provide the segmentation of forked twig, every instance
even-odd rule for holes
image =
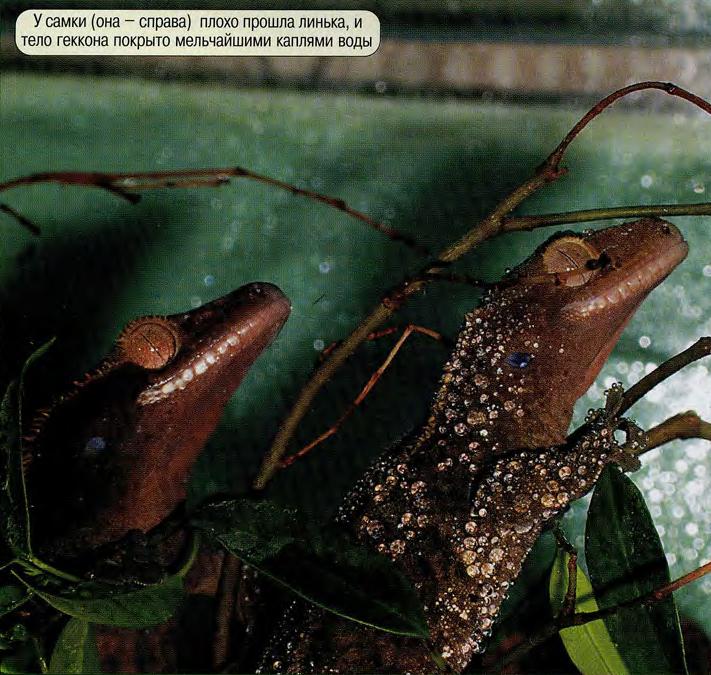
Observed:
[[[240,167],[227,167],[223,168],[191,169],[156,172],[118,173],[84,172],[42,172],[10,180],[0,184],[0,191],[27,185],[51,182],[60,184],[90,187],[106,190],[134,204],[141,198],[137,191],[171,188],[187,188],[216,187],[228,184],[232,178],[244,178],[260,182],[327,205],[343,212],[352,217],[365,223],[394,241],[401,242],[422,255],[429,256],[430,252],[427,248],[417,243],[413,237],[379,221],[349,206],[344,200],[292,185],[283,181]],[[7,207],[3,209],[26,226],[29,221],[13,209]]]
[[[702,337],[688,348],[664,362],[653,371],[640,380],[623,394],[616,411],[617,415],[621,416],[633,405],[643,397],[653,388],[686,366],[711,354],[711,337]]]
[[[293,406],[282,422],[270,449],[264,459],[253,485],[255,489],[263,489],[278,470],[298,425],[308,411],[315,396],[358,346],[399,308],[409,296],[422,290],[428,282],[428,277],[446,271],[447,266],[485,241],[504,231],[506,217],[527,198],[545,185],[555,180],[565,172],[560,166],[565,151],[576,136],[596,117],[617,100],[631,93],[647,89],[658,89],[672,96],[677,96],[689,101],[711,115],[711,104],[691,93],[671,83],[653,82],[643,82],[623,88],[604,98],[586,113],[536,171],[534,175],[510,193],[482,220],[461,238],[446,248],[414,279],[406,279],[385,295],[372,311],[315,372],[302,389]],[[520,229],[531,229],[531,222],[520,223]],[[512,222],[508,221],[508,232],[513,228]]]
[[[711,441],[711,423],[700,418],[696,412],[688,411],[671,417],[650,429],[646,433],[647,441],[645,446],[639,454],[650,451],[674,440],[699,439]]]
[[[355,411],[365,399],[391,363],[407,339],[414,333],[424,334],[438,341],[442,341],[444,337],[439,333],[425,327],[410,324],[405,327],[402,334],[381,365],[371,376],[358,395],[346,408],[336,422],[316,438],[298,451],[282,460],[282,468],[289,466],[307,454],[313,449],[335,434],[342,425]],[[394,332],[389,329],[378,334],[371,334],[370,339]]]

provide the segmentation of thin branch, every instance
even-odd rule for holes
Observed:
[[[78,185],[106,190],[134,204],[141,200],[136,191],[169,188],[181,188],[218,187],[230,183],[231,178],[244,178],[269,185],[312,200],[323,203],[365,223],[394,241],[400,241],[423,256],[430,256],[431,252],[425,247],[418,244],[414,238],[363,213],[349,206],[344,200],[292,185],[283,181],[239,167],[191,169],[155,172],[121,173],[77,172],[42,172],[14,179],[0,184],[0,191],[11,189],[24,185],[52,182],[64,185]],[[19,219],[15,211],[14,216]]]
[[[568,540],[563,531],[559,519],[554,524],[553,533],[556,540],[557,547],[568,554],[567,567],[568,580],[567,587],[560,611],[560,616],[571,616],[575,613],[575,609],[577,594],[577,568],[578,554],[577,550]]]
[[[21,177],[0,183],[0,191],[11,189],[25,185],[51,182],[66,185],[74,185],[98,188],[108,191],[134,204],[140,200],[140,196],[114,184],[116,176],[121,176],[121,174],[110,174],[95,172],[43,172]]]
[[[604,99],[586,113],[536,171],[535,175],[524,182],[500,202],[491,212],[460,239],[443,250],[414,280],[406,279],[385,295],[374,309],[316,370],[302,389],[288,414],[283,419],[272,444],[263,461],[253,485],[256,490],[262,490],[279,469],[290,442],[299,424],[310,408],[317,393],[365,339],[387,320],[410,296],[422,290],[427,283],[427,276],[440,274],[452,263],[485,241],[501,233],[504,226],[504,219],[528,197],[566,172],[559,166],[567,147],[586,125],[617,100],[630,93],[645,89],[659,89],[671,95],[683,97],[711,115],[711,104],[672,84],[657,82],[645,82],[620,89]]]
[[[548,640],[564,629],[582,625],[611,616],[623,609],[640,605],[647,605],[663,600],[680,588],[701,578],[711,572],[711,561],[693,571],[646,594],[604,609],[591,612],[581,612],[566,616],[562,612],[531,635],[523,642],[506,654],[499,664],[500,668],[519,659],[532,649]]]
[[[702,337],[690,347],[664,362],[653,371],[640,380],[623,394],[615,412],[619,417],[654,387],[688,365],[711,354],[711,337]]]
[[[394,240],[402,242],[423,255],[431,255],[427,248],[418,244],[415,239],[348,206],[343,200],[308,190],[238,167],[230,168],[189,169],[166,172],[129,173],[49,172],[34,174],[0,183],[0,191],[24,185],[51,182],[68,185],[79,185],[107,190],[135,204],[140,200],[140,196],[128,190],[137,190],[218,187],[229,183],[231,175],[252,179],[331,206],[367,224]],[[529,231],[543,227],[633,217],[638,218],[647,217],[692,216],[711,215],[711,202],[625,206],[503,218],[500,232]],[[429,274],[428,280],[449,280],[481,287],[492,285],[487,282],[463,275],[442,274]],[[35,235],[40,234],[40,227],[8,205],[0,203],[0,210],[11,216]]]
[[[16,220],[21,225],[27,229],[31,233],[36,236],[40,236],[41,232],[40,228],[33,222],[5,203],[0,203],[0,211],[6,213]]]
[[[696,438],[711,441],[711,423],[700,418],[696,412],[688,411],[669,418],[646,432],[647,442],[638,454],[642,454],[675,440]]]
[[[212,648],[213,668],[218,672],[226,663],[231,649],[232,625],[235,603],[234,595],[242,569],[242,562],[236,557],[226,552],[222,567],[217,594],[216,625]]]
[[[338,430],[362,403],[390,365],[405,342],[413,333],[420,333],[440,342],[445,340],[440,333],[424,327],[409,323],[405,328],[397,342],[391,350],[383,363],[373,374],[354,400],[347,406],[335,423],[313,440],[296,452],[290,455],[282,460],[282,468],[286,468],[309,453],[313,449],[337,433]],[[369,339],[381,336],[385,333],[391,333],[390,329],[371,335]]]
[[[584,128],[607,108],[620,99],[635,92],[652,89],[660,90],[669,95],[679,97],[692,103],[707,113],[711,115],[711,103],[692,93],[670,82],[650,81],[644,81],[621,88],[604,98],[591,108],[570,131],[542,167],[543,171],[548,164],[558,167],[563,155],[572,141],[577,137]]]
[[[568,619],[563,619],[558,626],[559,630],[568,627],[581,625],[616,614],[619,610],[640,605],[652,604],[663,600],[679,589],[711,573],[711,561],[689,573],[644,595],[622,602],[617,605],[592,612],[583,612],[577,613]]]
[[[282,181],[237,167],[180,170],[165,172],[125,173],[57,172],[38,173],[14,179],[0,184],[0,191],[24,185],[51,182],[67,185],[79,185],[107,190],[135,204],[140,200],[140,195],[130,191],[156,189],[217,187],[230,183],[230,176],[249,178],[331,206],[369,225],[395,241],[401,241],[423,255],[430,255],[428,249],[416,243],[415,239],[348,206],[343,200],[294,186]],[[655,217],[711,215],[711,203],[635,205],[503,218],[500,232],[529,231],[543,227],[633,217]],[[41,234],[38,226],[8,205],[0,203],[0,210],[9,214],[35,235]],[[450,275],[450,280],[485,287],[488,283],[470,277]],[[442,275],[430,274],[429,280],[438,280]]]
[[[664,204],[637,206],[624,206],[607,208],[591,209],[557,213],[511,217],[504,219],[501,232],[528,231],[542,227],[589,222],[622,218],[632,218],[711,215],[711,202],[690,204]]]

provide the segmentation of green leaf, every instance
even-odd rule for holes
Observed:
[[[583,675],[628,675],[629,671],[625,666],[612,640],[602,619],[561,630],[559,634],[571,660]],[[552,567],[549,583],[549,592],[551,607],[555,616],[562,607],[568,584],[568,567],[569,555],[560,549]],[[592,587],[586,575],[578,565],[577,570],[576,601],[575,612],[594,612],[598,610]]]
[[[18,643],[23,643],[27,642],[30,636],[26,626],[20,623],[16,623],[6,630],[0,632],[0,650],[6,651],[18,650]]]
[[[29,640],[20,644],[16,645],[12,653],[3,658],[0,664],[0,673],[23,674],[34,672],[39,672],[37,652],[34,646]]]
[[[642,496],[631,480],[614,467],[608,466],[597,483],[590,506],[586,526],[586,558],[591,581],[600,608],[615,606],[622,602],[643,596],[670,581],[669,571],[662,546]],[[672,596],[662,601],[621,609],[604,621],[630,673],[644,675],[651,673],[687,673],[683,643],[677,610]]]
[[[26,557],[30,555],[28,512],[22,470],[22,451],[20,437],[20,425],[18,384],[16,380],[9,385],[0,408],[0,440],[3,456],[0,462],[1,479],[0,508],[3,536],[12,553],[18,557]]]
[[[26,376],[29,369],[44,355],[55,341],[51,340],[35,351],[25,362],[18,382],[13,382],[8,386],[0,408],[0,445],[4,456],[0,462],[1,477],[0,510],[4,538],[12,551],[18,558],[31,558],[30,522],[26,488],[22,463],[22,450],[21,435],[23,427],[22,412]]]
[[[0,617],[13,611],[24,603],[29,598],[29,594],[27,590],[16,585],[7,585],[0,587]]]
[[[284,547],[297,541],[297,536],[303,536],[303,528],[294,511],[280,507],[269,501],[242,500],[226,500],[208,505],[200,509],[191,519],[192,525],[214,537],[219,537],[221,544],[230,550],[238,551],[255,564],[278,554]]]
[[[266,501],[232,500],[201,508],[192,522],[211,539],[270,578],[311,603],[345,618],[389,632],[407,636],[427,637],[428,630],[419,599],[409,582],[388,559],[354,543],[346,533],[333,527],[313,530],[300,523],[295,514]]]
[[[87,673],[92,674],[101,672],[99,657],[96,641],[95,631],[92,624],[72,617],[67,623],[61,633],[54,648],[49,665],[49,673],[82,674]]]
[[[184,599],[183,578],[178,576],[171,576],[161,583],[144,588],[127,590],[108,590],[95,584],[84,584],[75,588],[74,593],[62,595],[54,594],[35,588],[35,592],[54,608],[77,619],[97,624],[136,629],[145,628],[162,623],[171,618]]]

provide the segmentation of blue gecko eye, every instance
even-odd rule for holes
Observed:
[[[102,451],[106,449],[106,440],[102,437],[96,436],[90,438],[86,444],[85,449],[85,453],[89,455],[93,455],[101,453]]]
[[[532,354],[528,353],[520,352],[513,352],[507,356],[506,360],[507,364],[514,368],[524,368],[528,366],[532,358]]]

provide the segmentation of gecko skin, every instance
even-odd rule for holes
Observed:
[[[255,282],[191,311],[164,317],[145,317],[131,322],[118,337],[114,352],[49,409],[37,415],[26,439],[26,478],[31,508],[35,549],[50,559],[68,559],[95,547],[117,540],[133,529],[146,531],[160,523],[184,498],[190,469],[222,415],[223,409],[256,358],[270,344],[290,314],[290,302],[276,286]]]
[[[438,654],[453,672],[461,672],[474,655],[483,651],[503,600],[546,522],[590,490],[607,463],[625,461],[604,416],[596,417],[591,430],[564,446],[575,402],[593,382],[631,316],[650,291],[684,259],[689,249],[674,225],[657,219],[645,219],[584,235],[564,234],[551,238],[486,296],[479,308],[468,314],[444,373],[425,425],[393,448],[373,466],[345,500],[336,518],[362,543],[391,558],[414,585],[423,605],[430,633],[429,645],[418,639],[400,637],[353,623],[298,601],[291,606],[262,661],[261,669],[297,673],[426,673],[438,670],[431,652]]]

